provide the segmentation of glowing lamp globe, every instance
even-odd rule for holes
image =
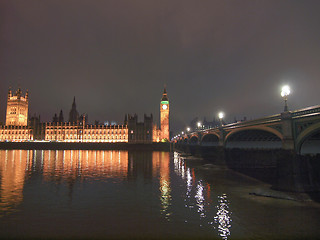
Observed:
[[[287,85],[286,85],[282,87],[281,95],[283,98],[287,97],[290,93],[290,87]]]

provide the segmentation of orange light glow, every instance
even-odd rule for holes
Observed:
[[[128,129],[126,125],[114,125],[110,126],[108,125],[85,125],[85,126],[77,124],[63,123],[51,124],[53,123],[46,123],[45,132],[45,140],[52,141],[77,142],[107,142],[111,143],[118,142],[128,142]]]
[[[15,95],[12,95],[12,93],[10,89],[9,92],[7,100],[6,126],[27,126],[28,122],[28,93],[26,93],[25,97],[21,96],[22,93],[20,89],[18,89]]]
[[[32,151],[18,150],[4,150],[0,152],[0,168],[1,182],[0,180],[1,185],[0,192],[0,212],[6,211],[10,211],[10,208],[13,206],[21,203],[23,199],[23,188],[26,174],[26,170],[28,170],[29,163],[31,162],[30,159],[32,159]]]
[[[44,152],[43,161],[43,171],[44,179],[47,180],[55,179],[57,176],[66,180],[81,178],[89,178],[93,176],[104,178],[124,178],[127,176],[128,168],[128,151],[111,151],[73,150],[55,151],[51,150]]]

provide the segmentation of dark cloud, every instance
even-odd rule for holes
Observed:
[[[236,116],[259,117],[280,112],[283,104],[279,94],[279,89],[284,82],[292,85],[293,93],[289,100],[289,106],[293,109],[319,104],[320,70],[320,28],[319,1],[188,1],[152,1],[148,0],[128,1],[85,1],[81,0],[55,1],[10,1],[2,0],[0,4],[0,41],[1,117],[4,121],[6,96],[8,87],[30,89],[30,113],[38,112],[46,120],[51,120],[52,115],[62,109],[67,114],[75,95],[79,112],[88,112],[90,120],[115,120],[122,123],[125,113],[138,113],[142,117],[143,113],[152,113],[158,118],[159,105],[164,83],[168,85],[168,92],[171,102],[171,114],[172,126],[175,130],[184,127],[194,116],[206,116],[211,119],[219,110],[224,110],[231,121]]]

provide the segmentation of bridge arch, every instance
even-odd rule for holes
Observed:
[[[208,133],[204,135],[203,135],[200,141],[201,145],[206,146],[218,146],[219,144],[219,135],[215,133]]]
[[[308,127],[301,132],[296,139],[296,151],[301,154],[308,153],[320,153],[320,151],[312,151],[310,146],[305,146],[307,143],[308,139],[313,138],[311,137],[316,137],[316,139],[320,138],[320,122],[313,124]],[[320,139],[319,142],[316,144],[319,145],[320,145]],[[318,149],[320,148],[320,147],[318,146],[317,150]]]
[[[195,135],[194,135],[190,137],[189,142],[191,145],[195,145],[199,143],[199,138]]]
[[[282,147],[282,141],[283,137],[281,133],[273,128],[267,127],[245,127],[247,128],[237,129],[232,131],[227,134],[224,140],[224,146],[227,148],[258,148],[273,149],[277,149]]]

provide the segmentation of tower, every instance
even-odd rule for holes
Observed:
[[[61,109],[58,120],[60,123],[64,122],[63,112],[62,109]]]
[[[165,86],[164,91],[160,104],[160,127],[161,131],[160,138],[162,141],[167,140],[169,141],[170,138],[169,137],[170,132],[169,127],[169,100],[167,96],[166,88]]]
[[[73,102],[72,107],[69,113],[69,122],[74,123],[72,122],[76,123],[79,119],[79,114],[76,108],[75,97],[74,98]]]
[[[28,91],[26,92],[25,97],[22,96],[22,92],[20,88],[19,88],[13,96],[12,92],[10,88],[8,92],[7,102],[6,123],[7,127],[8,125],[15,126],[27,126],[28,124]]]

